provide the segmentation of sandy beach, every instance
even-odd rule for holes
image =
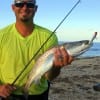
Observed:
[[[63,69],[62,67],[61,74],[53,81],[52,82],[49,95],[49,100],[100,100],[100,92],[96,91],[93,90],[93,85],[98,84],[96,83],[100,83],[100,56],[98,57],[94,57],[81,59],[73,61],[71,65],[65,66]]]

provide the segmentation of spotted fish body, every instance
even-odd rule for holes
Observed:
[[[56,49],[57,48],[55,47],[47,51],[42,55],[38,58],[35,64],[30,72],[24,88],[26,90],[28,90],[32,83],[35,82],[33,83],[37,84],[39,83],[42,76],[48,71],[52,68],[54,59],[54,53]],[[71,56],[76,57],[82,54],[88,50],[92,45],[93,44],[93,40],[94,40],[97,34],[96,32],[95,35],[93,37],[90,41],[88,40],[84,40],[80,41],[72,42],[61,44],[58,46],[57,47],[60,48],[63,46],[66,50]]]

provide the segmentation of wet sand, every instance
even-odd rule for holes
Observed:
[[[63,69],[62,67],[61,74],[53,81],[52,82],[49,95],[49,100],[100,100],[100,92],[96,91],[93,90],[93,85],[98,84],[96,83],[100,83],[100,55],[99,57],[95,57],[87,58],[82,59],[73,61],[71,65],[65,66]]]

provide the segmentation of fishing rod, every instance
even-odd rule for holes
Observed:
[[[16,78],[12,83],[11,85],[14,85],[18,79],[19,79],[22,74],[26,69],[32,61],[40,51],[48,41],[56,31],[64,21],[70,14],[80,2],[82,0],[78,0],[77,2],[66,15],[61,21],[51,34],[47,39],[41,46],[33,56],[30,60],[25,66],[24,68],[19,74]]]

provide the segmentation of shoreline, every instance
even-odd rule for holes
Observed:
[[[65,68],[62,68],[60,75],[53,81],[52,81],[50,90],[49,95],[49,100],[100,100],[100,92],[94,91],[93,89],[93,85],[98,84],[96,83],[100,83],[100,56],[95,56],[97,57],[83,57],[81,60],[80,58],[72,62],[72,64],[64,67]]]

